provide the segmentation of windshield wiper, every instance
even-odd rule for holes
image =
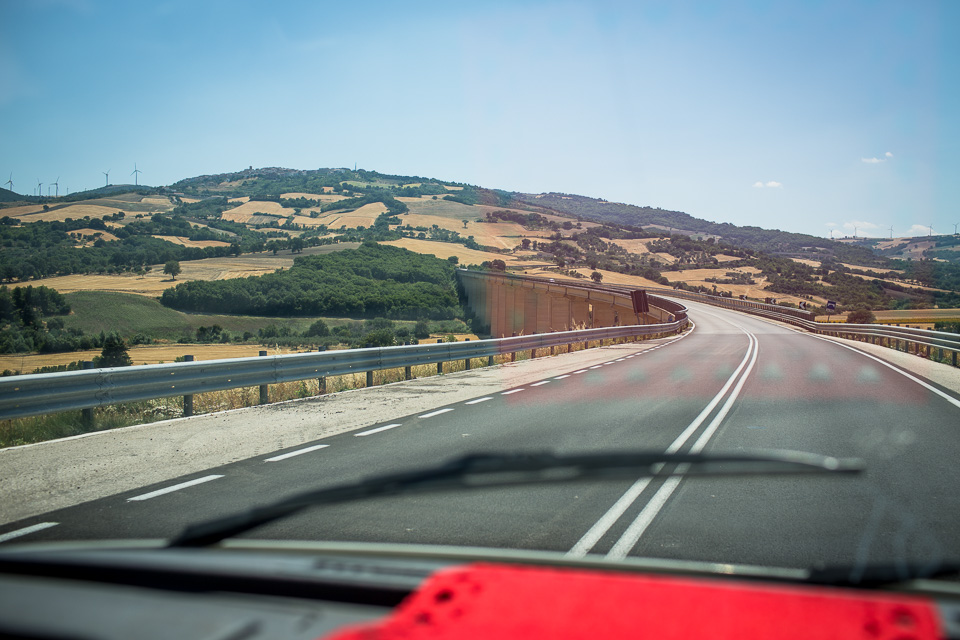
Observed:
[[[598,479],[615,479],[674,474],[712,476],[815,473],[859,473],[865,467],[860,459],[842,459],[797,451],[764,451],[756,453],[672,453],[639,451],[631,453],[607,453],[560,455],[550,453],[478,454],[468,455],[429,469],[375,476],[358,482],[298,494],[265,506],[190,526],[168,544],[172,547],[192,547],[209,545],[294,514],[307,507],[392,495]],[[679,465],[665,470],[664,465]]]

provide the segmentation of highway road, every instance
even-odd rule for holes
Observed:
[[[588,368],[545,376],[541,380],[413,415],[399,415],[376,425],[4,525],[0,537],[33,527],[16,541],[171,537],[186,525],[267,502],[306,489],[329,486],[379,473],[420,468],[471,452],[650,450],[725,452],[766,449],[791,449],[866,460],[867,472],[860,476],[764,476],[721,478],[665,478],[564,484],[378,499],[311,510],[251,532],[248,537],[399,542],[552,550],[575,555],[658,557],[790,567],[814,567],[840,563],[960,560],[960,400],[949,392],[852,348],[747,315],[689,302],[696,330],[640,354],[632,344],[606,348],[610,360]]]

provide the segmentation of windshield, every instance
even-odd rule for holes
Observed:
[[[576,2],[348,4],[167,3],[149,6],[95,1],[5,4],[0,29],[0,176],[0,386],[0,545],[59,540],[174,539],[187,527],[314,491],[435,467],[469,455],[586,454],[780,455],[784,450],[862,464],[864,472],[699,474],[694,459],[656,461],[653,472],[570,478],[563,469],[542,472],[537,483],[392,495],[306,508],[236,535],[249,539],[413,544],[556,552],[568,557],[651,558],[794,568],[887,565],[933,567],[960,560],[960,439],[960,250],[956,228],[959,46],[948,30],[960,17],[956,3],[582,3]]]

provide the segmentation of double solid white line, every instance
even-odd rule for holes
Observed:
[[[749,340],[748,349],[742,361],[721,389],[695,419],[667,448],[666,453],[675,453],[690,439],[726,396],[726,402],[691,448],[690,453],[698,453],[704,448],[721,424],[739,395],[757,360],[758,348],[757,338],[745,330]],[[682,476],[677,475],[669,477],[606,555],[610,558],[623,558],[632,550],[679,484]],[[566,555],[582,557],[591,550],[637,499],[653,478],[639,478],[582,537]],[[733,391],[727,396],[732,387]]]

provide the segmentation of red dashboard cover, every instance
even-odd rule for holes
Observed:
[[[733,580],[682,578],[562,569],[478,564],[437,572],[385,619],[374,624],[346,629],[327,637],[336,640],[438,639],[443,638],[473,639],[532,638],[578,639],[612,637],[649,638],[784,638],[788,639],[851,638],[922,640],[942,637],[934,605],[920,598],[819,587],[783,586]]]

